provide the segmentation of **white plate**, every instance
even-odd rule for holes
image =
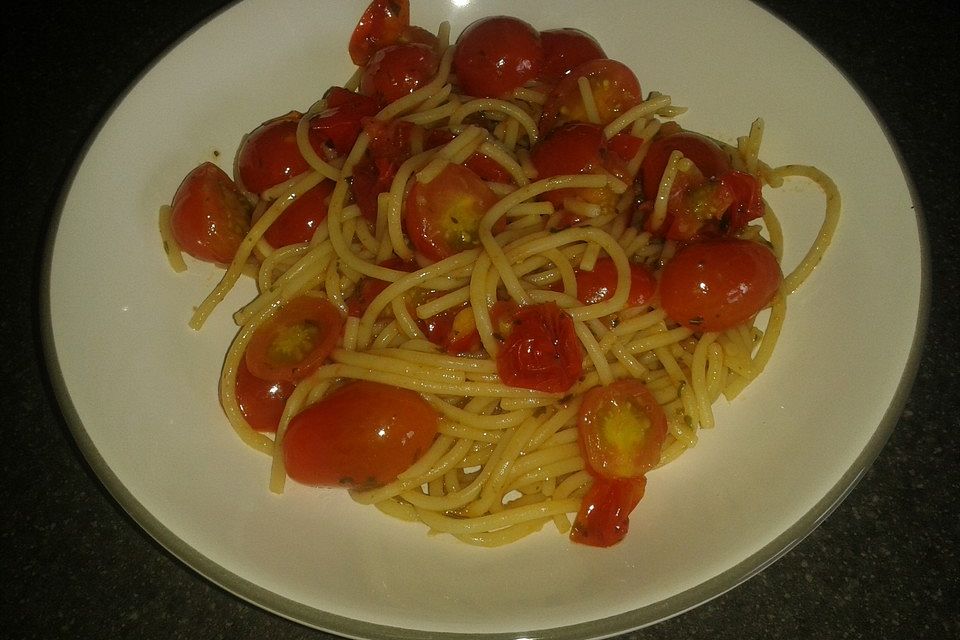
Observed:
[[[504,549],[475,549],[355,504],[343,493],[293,486],[279,498],[267,491],[268,460],[239,442],[220,413],[216,391],[219,366],[234,329],[229,313],[250,296],[249,286],[235,291],[199,334],[186,326],[191,311],[220,277],[216,269],[199,264],[182,276],[171,272],[161,251],[155,216],[190,168],[209,158],[228,169],[240,135],[272,116],[309,106],[325,88],[350,76],[346,42],[366,2],[247,0],[231,7],[196,29],[150,68],[107,117],[77,168],[51,241],[48,268],[47,346],[62,405],[81,448],[110,491],[147,531],[199,573],[266,609],[316,627],[356,637],[399,638],[426,632],[565,638],[609,635],[650,624],[689,609],[731,588],[774,560],[814,528],[872,462],[892,429],[912,377],[926,308],[926,271],[922,236],[907,180],[881,125],[843,76],[802,38],[761,9],[747,2],[605,3],[600,11],[584,11],[582,1],[549,3],[551,9],[510,0],[413,1],[413,22],[432,29],[448,18],[455,34],[481,14],[516,14],[542,29],[574,25],[597,36],[609,54],[634,68],[646,90],[660,90],[691,109],[682,124],[730,142],[761,115],[768,128],[762,156],[771,164],[814,163],[833,176],[844,193],[844,216],[825,261],[790,303],[784,335],[769,370],[734,404],[718,407],[718,427],[677,462],[653,474],[626,541],[606,551],[577,546],[550,529]],[[785,224],[788,267],[798,261],[821,221],[822,201],[815,189],[799,182],[770,195]]]

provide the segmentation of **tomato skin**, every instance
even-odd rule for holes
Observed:
[[[328,159],[348,154],[357,140],[362,129],[362,122],[365,117],[372,117],[380,110],[379,103],[372,97],[361,95],[340,87],[331,87],[326,94],[327,108],[311,118],[308,134],[311,144],[320,156]]]
[[[286,471],[291,478],[299,483],[316,486],[337,486],[352,489],[367,490],[387,484],[408,468],[429,448],[437,432],[439,415],[420,395],[415,392],[375,382],[357,380],[340,387],[292,418],[282,443]]]
[[[184,179],[175,193],[171,206],[171,231],[180,249],[197,259],[218,264],[226,264],[231,262],[241,242],[249,230],[253,207],[229,176],[213,163],[206,162],[193,169]]]
[[[287,114],[263,123],[247,135],[241,143],[236,162],[237,172],[237,183],[244,190],[259,195],[268,189],[307,171],[310,167],[300,152],[296,139],[296,132],[301,113],[293,111]]]
[[[518,307],[496,358],[498,373],[502,382],[509,386],[529,389],[549,393],[562,393],[568,391],[579,379],[583,371],[583,351],[570,316],[553,302]]]
[[[540,79],[546,82],[555,82],[578,66],[588,61],[607,57],[598,41],[590,35],[580,30],[572,28],[561,28],[541,31],[540,36],[542,45],[544,61],[541,70]]]
[[[434,179],[427,183],[414,182],[408,193],[404,215],[404,224],[406,231],[417,251],[432,260],[438,261],[480,245],[479,224],[483,216],[500,198],[471,170],[461,165],[450,163]]]
[[[760,182],[753,176],[744,172],[732,171],[720,177],[721,182],[732,191],[734,199],[728,215],[729,227],[732,231],[743,228],[749,221],[762,217],[765,212],[765,206],[762,197]]]
[[[640,173],[644,195],[648,200],[656,197],[662,177],[672,151],[678,150],[693,163],[705,178],[718,177],[732,170],[729,158],[717,143],[705,136],[692,132],[683,131],[656,139],[651,144],[641,164]]]
[[[270,381],[278,380],[296,382],[308,376],[320,366],[336,345],[342,335],[343,319],[337,307],[324,298],[308,295],[303,295],[288,302],[272,317],[256,330],[250,340],[245,353],[246,364],[252,374],[262,379]]]
[[[301,195],[282,212],[264,234],[264,238],[273,248],[279,248],[293,244],[310,242],[317,227],[325,218],[328,210],[329,199],[336,184],[332,181],[325,180]]]
[[[457,41],[452,66],[459,85],[466,94],[476,97],[487,97],[500,98],[510,95],[513,91],[538,77],[543,63],[543,51],[539,34],[530,24],[516,18],[505,16],[495,16],[478,20],[471,24],[462,32]]]
[[[780,266],[772,252],[765,246],[755,242],[734,238],[716,238],[693,243],[680,249],[664,268],[660,280],[660,292],[663,309],[672,320],[692,330],[706,332],[724,331],[748,320],[769,304],[779,287],[783,278]]]
[[[295,389],[295,385],[288,381],[269,381],[258,378],[251,373],[246,365],[245,359],[241,357],[236,376],[236,396],[241,412],[252,428],[258,431],[272,433],[276,432],[286,402]]]
[[[592,271],[577,270],[575,274],[577,285],[577,297],[584,304],[594,304],[608,299],[615,294],[617,281],[617,270],[612,258],[602,258],[597,260]],[[649,301],[656,292],[657,282],[651,271],[642,265],[630,263],[630,289],[626,305],[631,306],[637,306],[642,305]]]
[[[612,59],[604,58],[587,61],[575,68],[563,77],[548,95],[539,124],[540,131],[544,133],[564,123],[574,121],[586,122],[588,120],[578,83],[580,77],[586,78],[591,87],[599,116],[601,125],[607,125],[624,112],[642,102],[641,85],[631,69],[622,63]]]
[[[428,45],[417,43],[405,43],[392,45],[378,50],[370,59],[362,73],[360,83],[360,93],[374,98],[382,104],[389,103],[406,95],[425,85],[436,75],[439,64],[439,58],[435,50]]]
[[[641,500],[645,492],[646,478],[642,476],[638,478],[626,478],[614,479],[594,478],[593,484],[584,497],[569,536],[573,542],[590,546],[606,548],[618,543],[626,536],[629,526],[629,515]]]
[[[578,415],[579,442],[588,469],[593,475],[608,479],[640,477],[659,464],[662,446],[667,433],[667,423],[664,411],[644,384],[638,380],[630,378],[618,380],[606,386],[592,388],[584,396]]]
[[[352,61],[358,66],[364,66],[379,48],[396,43],[410,24],[410,15],[409,0],[373,0],[362,15],[349,40],[348,51]]]

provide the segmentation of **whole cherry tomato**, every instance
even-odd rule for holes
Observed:
[[[663,309],[672,320],[695,331],[712,332],[725,330],[746,322],[769,304],[782,282],[782,272],[774,254],[765,246],[755,242],[734,238],[716,238],[693,243],[680,249],[663,269],[660,281],[660,295]]]
[[[524,388],[550,393],[562,393],[568,391],[579,379],[583,371],[583,351],[570,316],[554,303],[550,302],[519,307],[506,330],[501,329],[504,340],[496,358],[498,373],[502,382],[508,386]]]
[[[333,181],[325,180],[301,195],[284,210],[262,236],[275,249],[293,244],[310,242],[317,227],[326,217],[328,209],[329,200],[335,185]]]
[[[362,490],[375,488],[387,484],[412,465],[431,445],[438,431],[439,415],[418,393],[381,383],[359,380],[346,383],[292,418],[282,443],[285,466],[288,474],[292,479],[303,484],[319,486],[335,486]]]
[[[250,227],[252,206],[229,176],[214,164],[208,162],[200,165],[190,172],[181,183],[173,199],[170,223],[173,236],[182,251],[200,260],[221,264],[230,263]]]
[[[241,358],[236,377],[236,396],[241,412],[253,429],[263,432],[276,432],[283,411],[287,400],[295,389],[294,383],[287,381],[268,381],[254,376],[246,365],[245,359]]]
[[[459,85],[464,93],[476,97],[505,97],[539,76],[543,62],[543,53],[539,33],[529,24],[516,18],[505,16],[496,16],[481,19],[468,26],[458,38],[452,64]]]
[[[589,122],[588,115],[579,86],[579,78],[584,77],[590,85],[601,126],[608,124],[626,111],[642,102],[641,86],[635,74],[623,63],[610,59],[594,59],[586,62],[576,67],[562,78],[548,95],[539,124],[540,131],[544,133],[559,125],[572,121]]]
[[[590,35],[580,30],[572,28],[563,28],[540,31],[544,60],[539,78],[546,82],[555,82],[581,64],[588,61],[607,57],[598,41]]]
[[[480,245],[479,224],[483,216],[500,198],[472,171],[461,165],[450,163],[428,183],[414,182],[408,193],[404,215],[404,227],[416,249],[431,260],[440,260]]]
[[[394,101],[412,92],[426,84],[436,75],[439,64],[439,58],[435,50],[428,45],[417,43],[405,43],[392,45],[378,50],[371,58],[361,74],[360,93],[373,98],[384,104]]]
[[[329,355],[341,337],[343,320],[339,310],[327,299],[311,295],[303,295],[289,301],[272,317],[256,330],[250,340],[245,353],[246,364],[252,374],[264,380],[300,381],[318,368]]]
[[[592,271],[577,270],[575,274],[577,285],[577,297],[584,304],[594,304],[610,298],[615,294],[618,273],[612,258],[602,258],[597,260]],[[630,263],[630,291],[627,301],[627,306],[638,306],[644,304],[652,298],[656,290],[657,283],[651,271],[642,265]]]
[[[239,149],[236,164],[238,185],[247,191],[259,195],[268,189],[284,182],[308,170],[309,165],[300,152],[296,138],[296,130],[302,114],[295,111],[261,124],[244,138]]]

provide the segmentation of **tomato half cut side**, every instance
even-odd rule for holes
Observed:
[[[530,24],[517,18],[505,16],[495,16],[481,19],[467,26],[457,40],[452,66],[459,85],[464,93],[476,97],[502,98],[511,95],[513,91],[538,77],[543,63],[543,51],[539,34]]]
[[[583,349],[576,334],[572,318],[555,303],[549,302],[518,307],[508,325],[503,323],[502,316],[494,327],[507,334],[496,358],[498,374],[502,382],[509,386],[550,393],[562,393],[568,391],[579,379],[583,371]],[[503,313],[495,307],[496,315]]]
[[[660,295],[663,309],[672,320],[694,331],[709,332],[724,331],[748,321],[769,304],[778,290],[783,278],[779,263],[770,249],[756,242],[734,238],[718,238],[692,243],[679,250],[664,268],[660,280]]]
[[[252,374],[264,380],[299,381],[311,374],[325,361],[340,339],[344,322],[339,310],[327,299],[307,294],[289,301],[278,312],[255,331],[247,347],[245,355],[246,364]]]
[[[638,478],[609,479],[595,478],[593,484],[584,497],[570,533],[571,540],[576,543],[597,547],[609,547],[619,542],[626,536],[629,526],[629,516],[642,499],[645,492],[646,478],[642,476]]]
[[[642,382],[634,379],[620,379],[608,385],[590,389],[584,396],[578,415],[579,443],[588,468],[594,475],[610,479],[640,477],[659,464],[662,446],[667,433],[667,423],[665,413],[652,394]]]
[[[172,235],[182,251],[197,259],[218,264],[229,264],[250,228],[253,207],[230,177],[213,163],[206,162],[193,169],[184,179],[178,188],[172,201],[170,222]]]
[[[428,183],[414,182],[408,193],[404,214],[404,227],[416,250],[431,260],[441,260],[466,250],[480,245],[479,230],[480,222],[486,212],[500,199],[473,171],[461,165],[450,163]],[[506,223],[501,220],[495,228],[495,233]]]
[[[548,95],[539,124],[540,131],[544,133],[564,123],[573,121],[590,122],[588,112],[583,100],[579,85],[579,77],[586,78],[592,92],[599,120],[596,124],[607,125],[624,112],[642,102],[641,86],[636,76],[631,69],[619,61],[606,58],[591,60],[580,65],[564,76]]]
[[[388,484],[409,467],[430,447],[437,433],[440,414],[416,392],[376,382],[356,380],[339,387],[292,418],[282,443],[285,466],[289,477],[302,484],[365,490]]]

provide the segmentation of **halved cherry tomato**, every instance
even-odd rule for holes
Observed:
[[[358,66],[365,66],[375,52],[383,47],[395,44],[410,25],[410,15],[409,0],[373,0],[362,15],[350,38],[348,51],[352,61]]]
[[[721,182],[732,191],[734,199],[728,214],[728,221],[729,229],[734,230],[742,229],[749,221],[762,217],[766,211],[762,197],[761,186],[758,180],[750,174],[736,171],[731,171],[720,178]]]
[[[428,449],[437,433],[439,414],[417,393],[381,383],[358,380],[346,383],[292,418],[282,443],[286,471],[292,479],[303,484],[318,486],[338,486],[351,489],[366,490],[387,484],[408,468]]]
[[[583,351],[571,317],[553,302],[518,307],[496,358],[498,374],[505,385],[550,393],[562,393],[568,391],[579,379],[583,371]]]
[[[464,93],[476,97],[486,97],[503,98],[539,76],[543,62],[543,52],[539,34],[529,23],[506,15],[479,19],[468,26],[458,38],[452,64],[459,85]]]
[[[300,196],[285,209],[264,234],[264,238],[274,249],[293,244],[309,242],[312,238],[317,227],[326,217],[328,209],[329,198],[333,191],[335,184],[332,180],[325,180]]]
[[[700,172],[694,167],[691,171],[679,172],[674,180],[668,202],[666,216],[659,226],[655,228],[652,216],[647,218],[644,226],[645,230],[655,235],[674,240],[687,242],[699,239],[723,235],[725,217],[735,198],[733,191],[721,180],[713,179],[704,179]]]
[[[327,102],[327,108],[311,118],[308,135],[312,145],[320,156],[328,159],[346,155],[353,147],[362,129],[362,118],[373,116],[380,110],[379,103],[373,98],[356,93],[340,87],[331,87],[325,95]]]
[[[591,88],[601,125],[608,124],[626,111],[642,102],[641,86],[633,72],[624,64],[615,60],[603,58],[588,61],[575,68],[562,78],[550,93],[544,106],[539,125],[540,131],[544,133],[561,124],[573,121],[589,122],[578,82],[580,77],[585,77]]]
[[[611,138],[608,142],[609,149],[617,154],[623,161],[627,162],[634,158],[639,151],[643,143],[643,139],[637,137],[625,132],[620,132]]]
[[[537,171],[538,180],[560,175],[595,174],[607,171],[615,174],[622,173],[622,163],[608,152],[607,141],[600,126],[584,122],[569,122],[552,130],[531,149],[530,159]],[[608,187],[593,188],[574,188],[560,189],[546,192],[540,197],[550,202],[559,210],[563,209],[565,199],[576,198],[588,203],[601,205],[604,213],[612,211],[618,196]]]
[[[239,186],[249,192],[259,195],[269,188],[282,183],[308,170],[309,165],[300,152],[296,139],[296,130],[302,114],[293,111],[287,114],[263,123],[247,135],[242,142],[237,157],[237,182]]]
[[[251,427],[258,431],[271,433],[276,432],[286,402],[296,387],[293,382],[285,381],[268,381],[254,376],[246,365],[245,358],[241,358],[236,375],[236,396],[241,412]]]
[[[359,89],[361,94],[372,97],[384,104],[394,101],[412,92],[426,84],[436,75],[439,64],[439,58],[435,50],[428,45],[417,43],[394,44],[379,50],[372,56],[362,72]]]
[[[252,374],[264,380],[298,381],[306,377],[318,368],[329,355],[341,337],[343,320],[338,309],[326,299],[310,295],[303,295],[288,302],[270,319],[253,334],[245,353],[246,364]]]
[[[414,182],[407,197],[404,218],[405,229],[416,249],[431,260],[440,260],[480,245],[479,224],[483,216],[500,198],[472,171],[461,165],[450,163],[429,183]]]
[[[569,536],[573,542],[598,547],[608,547],[620,541],[626,536],[629,526],[629,515],[639,503],[645,493],[646,481],[645,475],[638,478],[624,478],[614,479],[596,478],[584,497]]]
[[[214,164],[207,162],[198,166],[187,175],[178,188],[172,201],[171,228],[173,236],[182,251],[200,260],[221,264],[230,263],[250,227],[252,206],[229,176]]]
[[[782,272],[774,255],[767,247],[755,242],[734,238],[718,238],[693,243],[680,249],[663,269],[660,284],[660,292],[663,309],[672,320],[695,331],[713,332],[726,330],[747,321],[770,303],[782,281]]]
[[[644,195],[648,200],[656,197],[663,174],[672,151],[678,150],[693,163],[705,178],[718,177],[732,170],[730,159],[717,143],[705,136],[694,132],[683,131],[655,139],[651,144],[642,162],[640,172]]]
[[[662,408],[644,384],[638,380],[630,378],[618,380],[605,386],[594,387],[585,394],[578,415],[579,443],[588,468],[593,475],[609,479],[640,477],[659,464],[662,446],[667,432],[666,417]]]
[[[598,41],[590,35],[580,30],[572,28],[563,28],[540,31],[544,62],[539,77],[546,82],[555,82],[581,64],[588,61],[607,57]]]
[[[575,275],[577,284],[577,297],[584,304],[593,304],[606,300],[613,296],[616,290],[618,272],[612,258],[600,258],[596,262],[592,271],[577,270]],[[653,297],[657,285],[656,280],[650,270],[642,265],[630,263],[630,290],[627,301],[628,306],[638,306],[644,304]]]

